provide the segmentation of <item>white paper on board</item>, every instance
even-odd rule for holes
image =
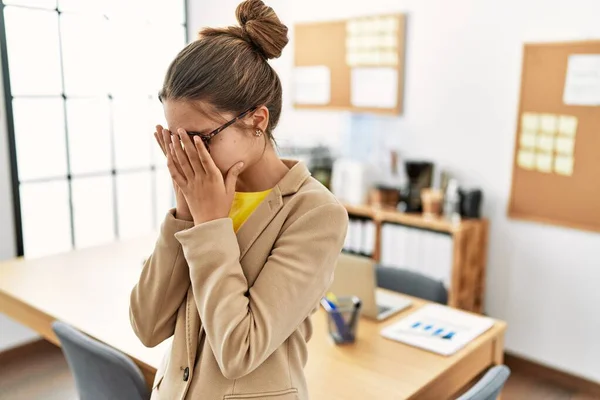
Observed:
[[[362,68],[356,67],[351,70],[351,102],[353,106],[358,107],[383,108],[394,108],[397,106],[398,94],[398,73],[396,69],[387,67],[366,67]]]
[[[568,105],[591,106],[600,106],[600,54],[582,54],[569,56],[567,72],[563,97],[564,103]]]
[[[307,67],[296,67],[294,70],[294,89],[293,91],[295,104],[318,105],[326,105],[330,103],[331,95],[331,76],[330,69],[326,66],[309,66]]]

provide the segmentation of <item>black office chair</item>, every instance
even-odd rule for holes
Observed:
[[[115,349],[97,341],[82,333],[66,323],[56,321],[52,324],[52,328],[59,339],[64,354],[75,380],[79,395],[81,400],[148,400],[150,395],[143,376],[140,370],[131,359]]]
[[[448,293],[442,282],[431,278],[421,274],[403,269],[376,265],[376,272],[377,284],[381,288],[421,298],[442,304],[447,304],[448,298]]]

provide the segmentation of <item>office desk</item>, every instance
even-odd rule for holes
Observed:
[[[147,380],[151,382],[169,341],[151,349],[145,348],[133,333],[129,323],[128,307],[130,290],[137,280],[145,257],[151,252],[155,237],[146,237],[34,260],[17,259],[0,263],[0,311],[38,332],[49,341],[59,344],[51,329],[51,322],[56,319],[69,323],[89,335],[129,355],[141,368]],[[415,298],[413,307],[383,323],[377,323],[363,318],[359,323],[357,342],[353,345],[336,346],[331,343],[326,333],[326,319],[322,310],[313,316],[314,334],[309,344],[309,360],[306,370],[312,400],[393,399],[445,399],[457,391],[488,367],[503,362],[503,339],[505,324],[499,321],[492,328],[454,356],[445,357],[382,338],[379,333],[382,327],[415,310],[427,302]]]

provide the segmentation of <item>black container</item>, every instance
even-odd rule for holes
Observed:
[[[483,199],[483,195],[482,190],[476,189],[474,190],[460,190],[461,201],[460,208],[461,216],[467,218],[481,218],[481,208]]]
[[[409,182],[402,194],[403,211],[408,212],[422,212],[421,190],[425,188],[431,187],[434,165],[433,163],[424,161],[405,161],[405,169]]]

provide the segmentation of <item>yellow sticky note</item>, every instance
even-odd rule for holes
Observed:
[[[348,52],[346,58],[346,62],[348,66],[355,66],[359,64],[359,57],[357,53],[353,51],[352,52]]]
[[[397,51],[387,51],[385,55],[385,64],[388,65],[395,66],[397,65],[399,60],[398,53]]]
[[[575,140],[573,138],[569,137],[557,137],[556,140],[556,152],[562,155],[572,156],[574,151]]]
[[[536,168],[538,171],[547,173],[552,172],[552,155],[543,153],[537,153],[536,155],[535,164]]]
[[[360,24],[358,21],[354,20],[351,20],[347,22],[346,27],[347,33],[351,35],[356,35],[360,30]]]
[[[536,132],[534,131],[523,131],[521,134],[520,140],[520,144],[521,148],[525,148],[534,149],[536,146]]]
[[[522,122],[521,120],[522,130],[525,131],[537,131],[539,128],[539,119],[537,115],[532,113],[524,113],[522,116]]]
[[[359,19],[360,20],[355,20],[355,30],[353,33],[359,36],[360,36],[368,32],[368,24],[365,20]]]
[[[540,117],[540,130],[545,133],[549,134],[553,134],[557,131],[558,127],[558,119],[556,115],[548,114],[542,114]]]
[[[573,157],[569,156],[557,156],[555,160],[554,167],[554,171],[558,174],[567,176],[571,176],[573,173],[574,161]]]
[[[371,44],[371,36],[363,35],[356,37],[357,45],[357,46],[361,51],[365,49],[369,49],[372,47]]]
[[[377,19],[373,18],[368,18],[364,20],[364,27],[366,32],[372,33],[377,31],[378,27],[378,23]]]
[[[563,116],[565,115],[559,117],[558,130],[561,135],[567,136],[574,137],[576,134],[578,123],[578,118],[571,116]]]
[[[399,27],[398,19],[395,17],[388,17],[386,23],[386,31],[390,32],[391,31],[397,31]]]
[[[542,134],[537,136],[536,141],[538,151],[543,152],[552,152],[554,147],[554,140],[553,136]]]
[[[389,35],[381,36],[381,45],[382,47],[395,48],[397,45],[397,36],[396,36],[392,34],[387,34]]]
[[[524,150],[520,150],[517,157],[517,162],[518,166],[525,169],[532,170],[535,168],[535,153],[531,151]]]

